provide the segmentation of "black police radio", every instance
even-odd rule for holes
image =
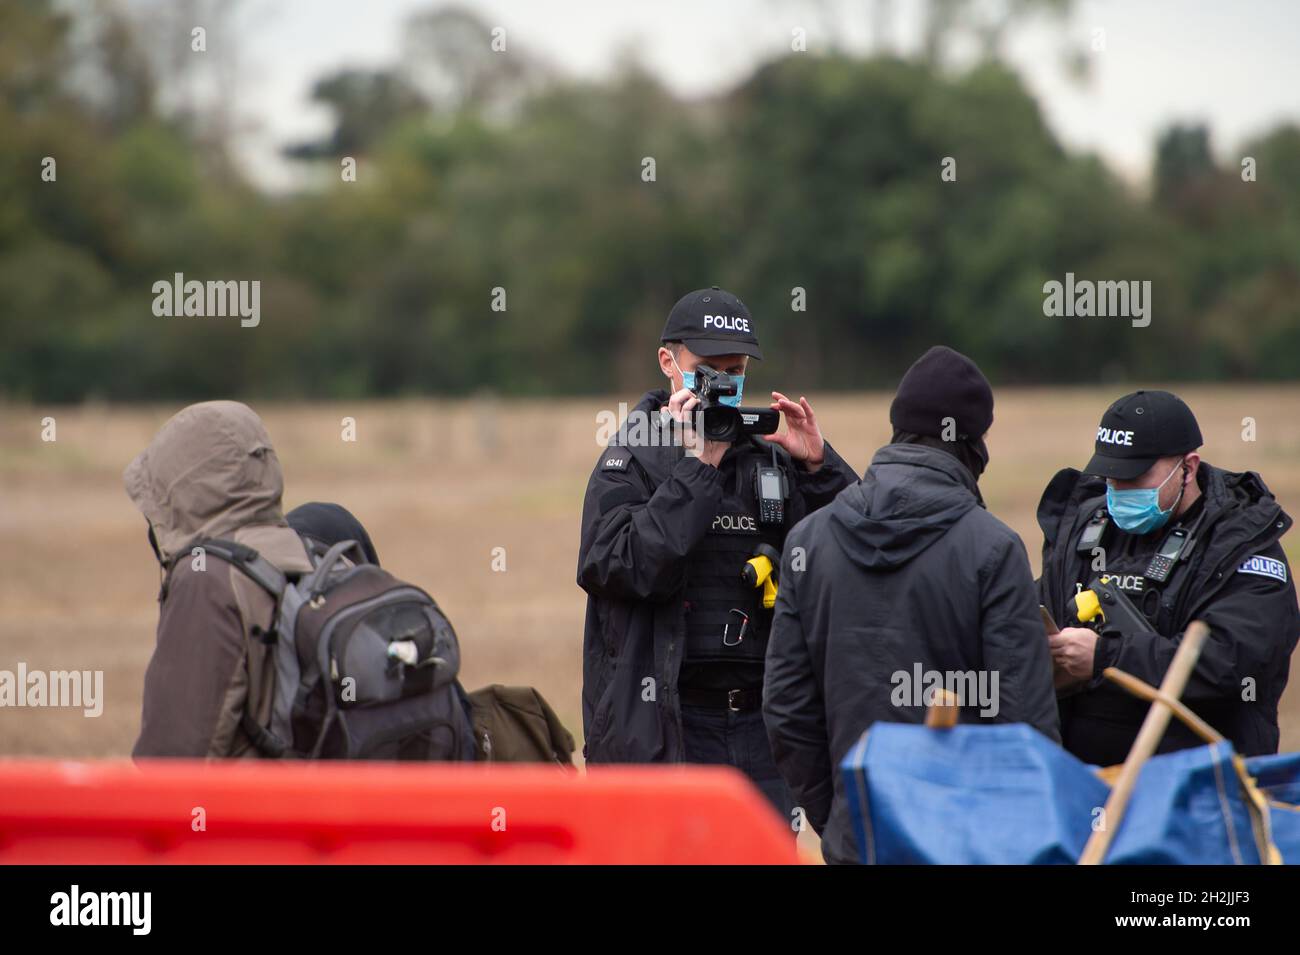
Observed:
[[[1171,574],[1176,563],[1180,560],[1184,560],[1189,557],[1197,542],[1196,533],[1207,512],[1203,509],[1190,527],[1185,528],[1180,524],[1173,528],[1147,566],[1144,575],[1149,582],[1165,583]]]
[[[1171,530],[1149,562],[1143,576],[1147,582],[1161,584],[1168,581],[1177,563],[1189,557],[1197,542],[1196,534],[1206,514],[1203,509],[1189,528],[1178,524]],[[1101,542],[1109,523],[1109,517],[1105,508],[1099,508],[1084,529],[1076,546],[1076,551],[1081,554],[1090,554]]]
[[[773,461],[770,465],[759,462],[756,466],[754,474],[754,488],[759,507],[759,522],[765,525],[780,525],[785,521],[784,503],[788,495],[788,485],[785,472],[778,466],[775,445],[772,450]]]
[[[1081,554],[1090,554],[1100,543],[1109,522],[1108,513],[1105,508],[1098,508],[1082,533],[1076,545],[1076,551]]]

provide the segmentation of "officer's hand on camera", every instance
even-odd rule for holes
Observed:
[[[682,388],[670,396],[667,408],[672,418],[686,426],[683,430],[687,452],[696,456],[704,463],[717,468],[730,443],[705,440],[693,428],[693,416],[696,408],[699,404],[699,398],[689,388]]]
[[[816,471],[824,461],[825,442],[812,409],[806,398],[801,396],[797,404],[781,393],[773,391],[771,409],[779,411],[784,415],[787,431],[783,434],[764,435],[764,439],[779,445],[787,451],[793,460],[802,462],[808,471]]]
[[[1095,646],[1099,635],[1091,629],[1076,627],[1065,627],[1059,633],[1048,636],[1049,646],[1056,674],[1064,674],[1077,680],[1087,680],[1092,678],[1093,674]]]

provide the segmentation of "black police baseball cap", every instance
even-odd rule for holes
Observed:
[[[1085,473],[1121,480],[1133,480],[1145,473],[1161,458],[1186,454],[1199,448],[1203,442],[1197,421],[1187,404],[1169,392],[1143,390],[1124,396],[1113,403],[1103,415],[1097,432],[1094,455],[1084,469]]]
[[[761,360],[762,356],[754,330],[754,323],[747,308],[738,297],[716,286],[691,292],[679,299],[670,312],[661,337],[662,342],[680,341],[694,354],[703,357],[737,354],[743,354]]]

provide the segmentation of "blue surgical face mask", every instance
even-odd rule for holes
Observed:
[[[1159,506],[1159,492],[1172,476],[1183,468],[1181,460],[1160,485],[1152,488],[1117,490],[1108,484],[1106,496],[1108,511],[1119,527],[1126,532],[1137,534],[1146,534],[1160,528],[1166,523],[1182,496],[1182,490],[1170,509],[1162,510]]]
[[[719,398],[719,403],[727,406],[736,407],[740,406],[742,402],[745,374],[730,376],[736,385],[736,394],[732,396],[726,396]],[[682,371],[673,357],[674,365],[682,376],[684,388],[693,390],[695,386],[695,371],[688,372]]]

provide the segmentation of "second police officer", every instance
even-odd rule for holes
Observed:
[[[1062,744],[1080,759],[1103,766],[1124,761],[1149,706],[1102,678],[1104,668],[1115,667],[1158,687],[1188,625],[1203,620],[1211,630],[1182,697],[1189,707],[1231,741],[1239,754],[1254,755],[1277,752],[1279,741],[1277,710],[1300,629],[1295,588],[1280,540],[1292,523],[1257,473],[1224,471],[1200,459],[1201,433],[1191,409],[1175,395],[1161,391],[1139,391],[1114,401],[1102,417],[1096,436],[1094,454],[1083,473],[1070,468],[1060,471],[1045,490],[1037,515],[1045,537],[1039,597],[1063,628],[1050,641],[1059,684]],[[1070,600],[1102,573],[1109,575],[1145,619],[1103,637],[1068,618]],[[1199,744],[1199,739],[1179,723],[1172,722],[1158,750],[1162,752]]]

